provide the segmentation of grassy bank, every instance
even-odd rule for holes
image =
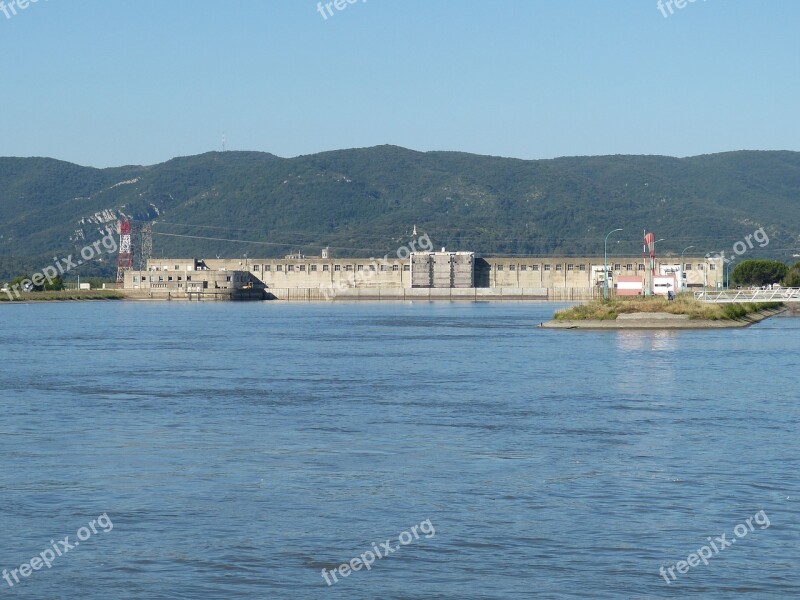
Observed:
[[[60,301],[93,300],[120,300],[124,299],[124,295],[114,290],[92,290],[90,291],[66,290],[64,291],[50,291],[26,293],[20,294],[19,299],[15,296],[11,299],[7,293],[0,293],[0,302],[37,302]]]
[[[620,314],[641,313],[667,313],[679,315],[688,315],[689,319],[709,320],[740,319],[761,310],[781,307],[780,303],[708,304],[699,301],[690,296],[680,296],[674,302],[660,297],[635,297],[615,298],[607,300],[596,300],[556,312],[554,316],[555,320],[615,320]]]

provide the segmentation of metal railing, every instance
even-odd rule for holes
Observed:
[[[737,303],[760,302],[800,302],[800,288],[774,288],[772,289],[742,289],[732,290],[695,292],[695,298],[701,301],[711,303]]]

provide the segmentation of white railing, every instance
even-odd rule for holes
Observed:
[[[715,291],[709,291],[695,292],[695,299],[710,303],[735,303],[758,302],[800,302],[800,288],[776,288],[772,289],[747,289]]]

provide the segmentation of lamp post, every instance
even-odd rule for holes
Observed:
[[[681,253],[680,271],[680,290],[683,292],[685,287],[684,282],[684,253],[689,249],[695,248],[692,244],[684,249]]]
[[[730,285],[730,275],[731,267],[732,263],[736,260],[733,257],[725,266],[727,271],[726,280],[726,290],[729,289]]]
[[[608,300],[608,276],[607,253],[607,244],[609,236],[613,233],[623,231],[622,227],[609,232],[605,237],[604,248],[604,274],[603,278],[604,284],[604,299]]]

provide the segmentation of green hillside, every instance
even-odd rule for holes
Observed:
[[[101,237],[99,231],[123,214],[141,221],[154,221],[154,256],[184,255],[281,256],[295,250],[317,255],[322,246],[331,246],[338,255],[375,256],[392,253],[409,240],[413,226],[430,236],[435,245],[487,254],[603,254],[602,238],[609,229],[624,227],[620,243],[612,244],[611,253],[640,253],[642,229],[653,230],[660,239],[659,253],[678,253],[689,244],[699,253],[725,251],[761,226],[770,236],[770,246],[750,252],[749,258],[768,257],[787,260],[800,251],[800,153],[744,151],[680,159],[656,156],[576,157],[531,161],[448,152],[417,152],[390,146],[329,152],[288,159],[255,152],[214,153],[174,159],[160,165],[94,169],[43,158],[0,158],[0,278],[28,270],[37,270]],[[114,258],[80,267],[83,275],[112,273]]]

